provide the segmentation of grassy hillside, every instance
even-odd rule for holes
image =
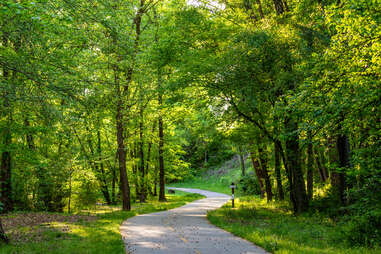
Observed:
[[[229,187],[232,182],[238,183],[241,173],[240,162],[238,156],[234,156],[231,160],[227,161],[221,165],[217,167],[210,168],[202,171],[200,175],[186,181],[179,183],[174,183],[168,184],[172,187],[179,187],[196,188],[218,192],[227,194],[231,194],[231,190]],[[253,170],[252,166],[247,157],[245,162],[246,174],[252,174]],[[241,194],[238,190],[237,195]]]

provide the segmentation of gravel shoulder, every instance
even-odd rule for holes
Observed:
[[[171,189],[204,195],[206,198],[192,202],[184,206],[166,211],[136,216],[125,221],[120,225],[120,230],[126,249],[126,253],[143,254],[228,254],[263,254],[267,252],[260,248],[245,240],[235,236],[209,223],[206,218],[207,211],[219,208],[229,200],[230,196],[224,194],[196,189],[180,188],[171,188]]]

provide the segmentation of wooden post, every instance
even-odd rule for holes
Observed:
[[[234,190],[236,186],[235,185],[233,181],[231,185],[230,186],[230,187],[232,190],[232,208],[234,208]]]

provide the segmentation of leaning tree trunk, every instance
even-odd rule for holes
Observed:
[[[262,171],[263,177],[265,181],[266,190],[266,194],[267,200],[268,202],[272,200],[273,193],[272,192],[272,187],[270,179],[267,168],[267,156],[261,146],[263,144],[258,144],[258,151],[259,159]]]
[[[258,182],[260,188],[261,198],[263,199],[265,195],[265,191],[264,186],[262,179],[262,171],[260,167],[260,165],[258,161],[254,156],[254,153],[252,152],[250,152],[250,155],[253,167],[255,171]]]

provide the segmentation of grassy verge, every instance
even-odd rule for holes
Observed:
[[[217,179],[204,179],[200,177],[201,178],[196,178],[190,181],[179,183],[171,183],[170,185],[171,187],[188,188],[193,188],[212,191],[221,193],[230,194],[231,194],[231,190],[229,187],[231,182],[229,183],[224,181],[220,181]]]
[[[246,239],[261,247],[273,253],[280,254],[370,254],[381,253],[381,248],[373,249],[351,247],[341,240],[340,233],[340,226],[335,224],[335,222],[328,219],[317,214],[313,215],[304,215],[296,217],[287,209],[285,204],[273,203],[268,204],[264,201],[257,198],[249,197],[241,197],[237,202],[237,208],[232,209],[229,203],[223,207],[217,210],[208,212],[208,218],[210,222],[236,235]]]
[[[79,254],[86,253],[97,254],[106,253],[110,254],[117,253],[125,253],[124,247],[119,230],[120,224],[126,219],[141,214],[154,212],[176,208],[194,200],[202,198],[202,196],[197,194],[190,194],[177,191],[175,195],[167,195],[168,202],[160,202],[152,200],[144,204],[135,204],[130,212],[118,211],[114,211],[97,214],[93,220],[85,219],[80,219],[75,222],[64,222],[52,221],[42,225],[17,228],[19,232],[27,234],[33,231],[39,234],[37,238],[33,238],[33,241],[18,242],[14,241],[9,245],[0,245],[0,253],[9,254],[13,253],[22,254],[42,253],[51,254],[55,253],[64,254]],[[49,230],[45,230],[47,226]]]

